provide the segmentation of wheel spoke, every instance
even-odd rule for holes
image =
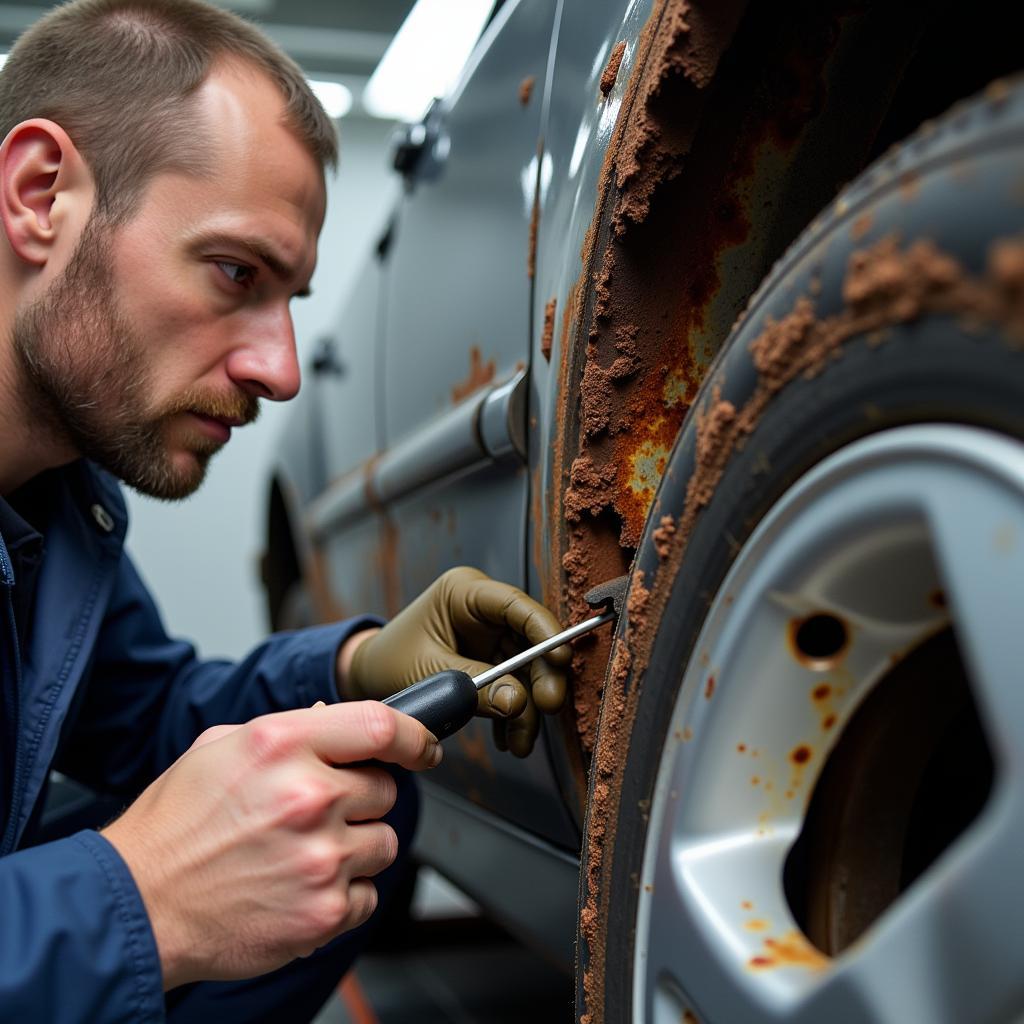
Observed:
[[[985,721],[1003,756],[1016,757],[1024,731],[1024,688],[1020,684],[1021,667],[1024,663],[1024,492],[1013,485],[1007,474],[1016,470],[1024,482],[1024,455],[1018,445],[995,438],[992,443],[1006,474],[983,475],[974,465],[969,472],[930,473],[923,482],[922,500],[926,506],[934,550],[946,585],[957,637]]]

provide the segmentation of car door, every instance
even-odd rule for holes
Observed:
[[[557,0],[506,0],[487,27],[453,95],[433,110],[419,137],[427,139],[408,178],[389,251],[382,382],[384,453],[375,478],[385,518],[396,603],[404,605],[450,565],[471,564],[496,577],[525,587],[529,475],[525,461],[525,388],[531,344],[529,320],[544,78]],[[476,802],[566,845],[575,845],[578,836],[563,808],[543,745],[522,765],[494,748],[489,724],[477,719],[451,742],[439,778]]]

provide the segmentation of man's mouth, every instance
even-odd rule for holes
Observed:
[[[226,443],[230,439],[232,427],[243,426],[247,420],[235,417],[215,417],[191,410],[189,414],[197,421],[204,434],[222,444]]]

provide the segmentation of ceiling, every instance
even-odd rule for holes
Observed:
[[[311,76],[341,81],[357,96],[413,5],[415,0],[213,0],[220,6],[234,10],[259,23]],[[0,50],[6,52],[20,33],[54,4],[17,4],[0,2]],[[358,114],[358,102],[352,114]]]

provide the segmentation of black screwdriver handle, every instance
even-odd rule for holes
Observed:
[[[418,720],[440,740],[452,735],[468,723],[478,707],[478,692],[472,678],[467,673],[456,670],[445,670],[418,682],[384,700],[383,703]]]

